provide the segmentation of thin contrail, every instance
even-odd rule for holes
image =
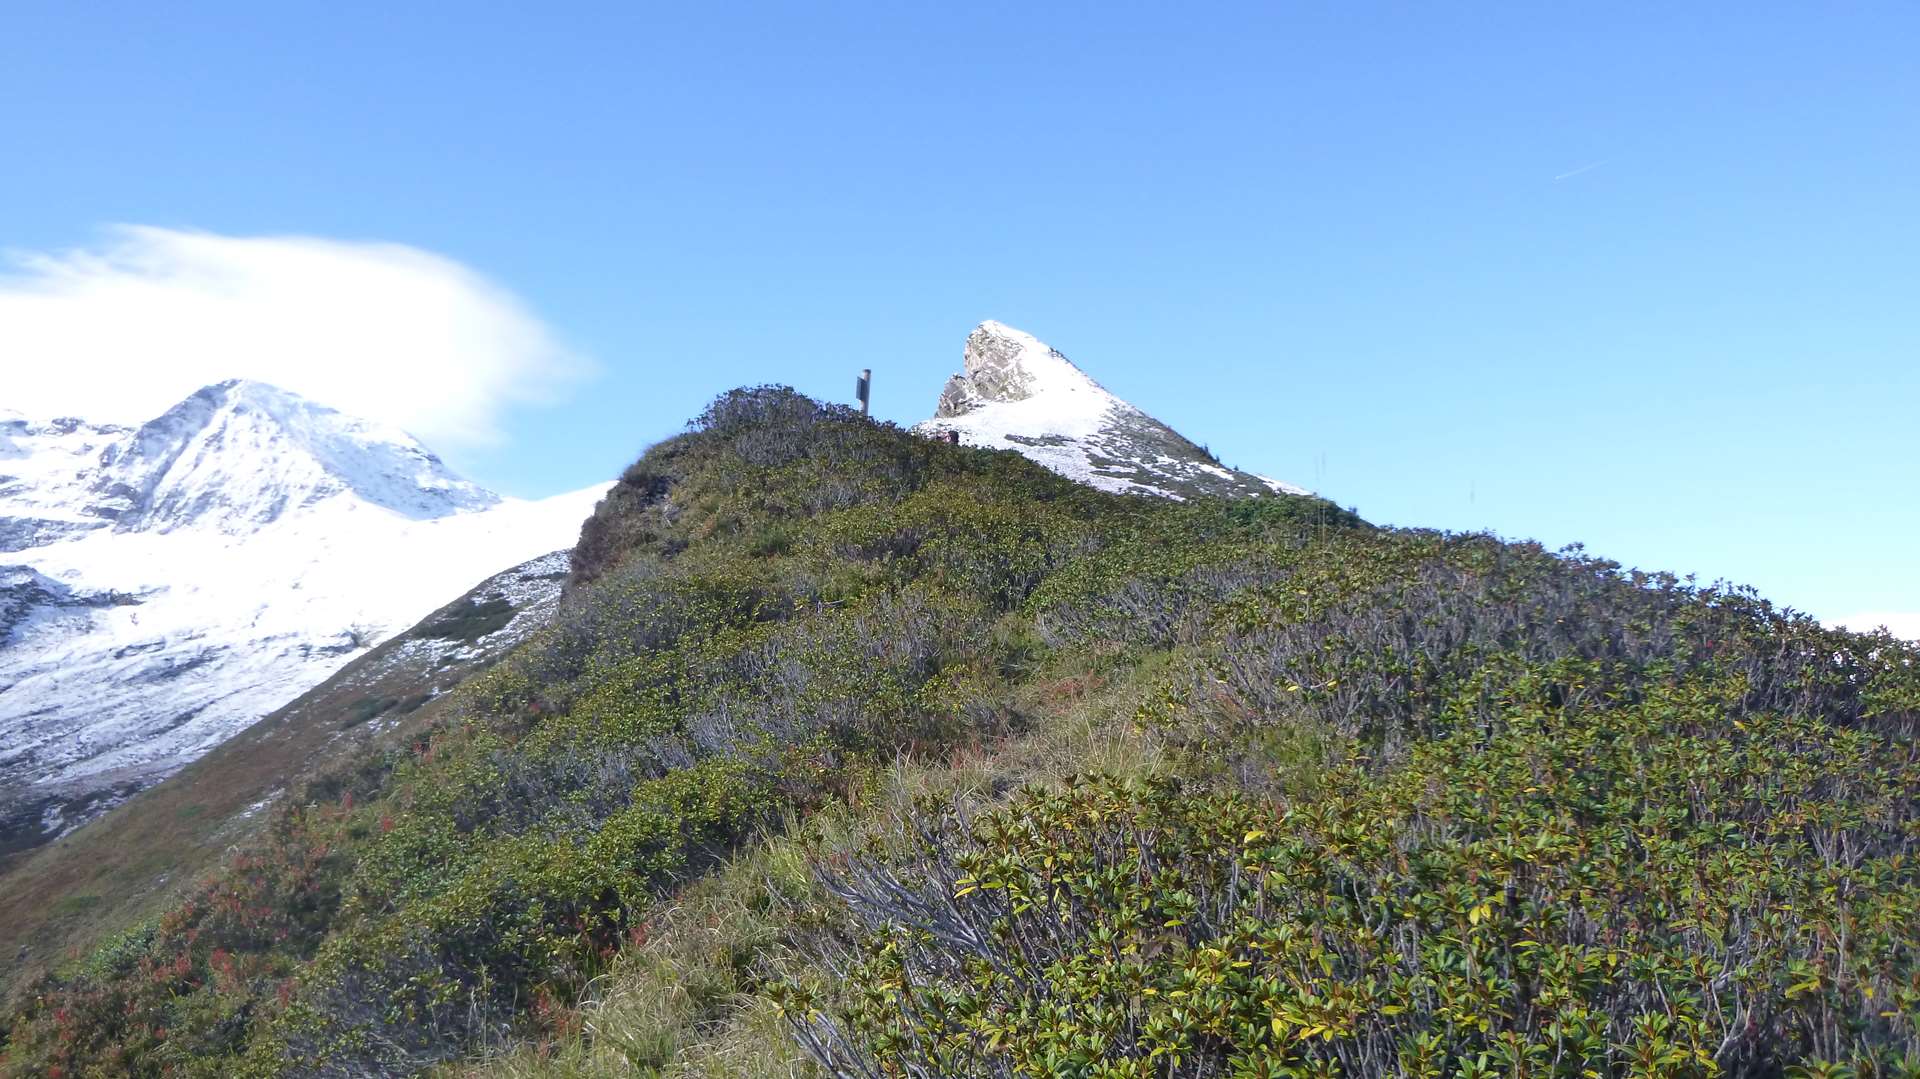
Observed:
[[[1578,175],[1598,167],[1606,163],[1608,159],[1602,159],[1602,160],[1591,163],[1553,177],[1553,181],[1556,182]]]

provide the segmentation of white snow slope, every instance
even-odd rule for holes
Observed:
[[[604,486],[537,501],[506,500],[458,477],[406,433],[361,421],[260,383],[230,382],[206,388],[137,430],[64,419],[39,425],[0,411],[0,833],[31,808],[43,839],[68,829],[171,773],[493,573],[573,543]]]
[[[985,321],[969,334],[963,354],[963,371],[948,380],[933,418],[914,428],[929,435],[957,432],[962,444],[1017,451],[1063,476],[1108,491],[1157,495],[1179,499],[1198,494],[1241,496],[1310,493],[1301,487],[1223,467],[1205,451],[1144,412],[1102,388],[1061,353],[1028,334],[995,321]]]

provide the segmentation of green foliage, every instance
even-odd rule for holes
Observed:
[[[1731,720],[1746,688],[1689,678],[1655,687],[1639,705],[1546,709],[1533,702],[1538,685],[1524,678],[1504,688],[1496,723],[1414,746],[1405,763],[1382,774],[1353,763],[1334,770],[1324,795],[1282,807],[1240,794],[1095,781],[1023,795],[976,821],[930,806],[910,858],[864,858],[828,879],[856,915],[823,955],[838,984],[859,987],[847,1004],[826,1009],[803,991],[787,998],[798,1033],[823,1062],[848,1074],[1165,1076],[1375,1074],[1770,1074],[1791,1063],[1825,1059],[1871,1074],[1908,1074],[1920,1060],[1920,861],[1920,758],[1884,734],[1803,717],[1758,714]]]
[[[422,637],[472,642],[506,627],[511,621],[515,612],[510,602],[502,597],[494,597],[481,601],[468,597],[449,607],[422,627],[419,632]]]
[[[65,897],[55,904],[56,908],[64,913],[80,913],[92,909],[101,902],[101,896],[89,894],[83,894]]]
[[[381,698],[364,697],[355,701],[348,707],[346,715],[340,723],[341,729],[350,729],[364,724],[392,709],[400,703],[398,699],[389,697]]]
[[[512,1019],[527,988],[540,983],[582,984],[610,956],[631,918],[648,908],[656,888],[710,862],[729,847],[761,799],[737,766],[708,762],[636,786],[630,803],[583,842],[526,833],[489,842],[428,894],[357,919],[358,932],[331,940],[307,972],[308,989],[276,1030],[295,1069],[376,1071],[416,1068],[444,1057],[448,1038],[464,1038]]]
[[[735,391],[630,467],[585,525],[553,624],[456,694],[425,735],[384,734],[288,793],[259,846],[236,855],[179,906],[33,987],[0,1024],[0,1075],[404,1075],[519,1042],[623,1067],[789,1075],[792,1053],[766,1048],[778,1001],[806,1053],[844,1074],[1263,1075],[1346,1072],[1748,1073],[1837,1061],[1879,1075],[1915,1069],[1915,737],[1920,724],[1920,655],[1897,642],[1830,631],[1752,596],[1487,537],[1379,530],[1316,498],[1173,502],[1099,494],[1010,455],[928,441],[775,386]],[[1149,769],[1091,733],[995,760],[995,746],[1104,684],[1129,687],[1115,727],[1151,750]],[[793,862],[790,823],[828,819],[882,838],[860,859],[821,850],[817,881],[710,875],[716,866]],[[998,809],[940,800],[897,821],[870,805],[880,773],[947,763]],[[1019,784],[1095,756],[1135,777],[1172,766],[1181,783]],[[683,912],[724,878],[711,942]],[[709,1045],[724,1015],[757,1017],[725,1053]],[[446,633],[484,632],[499,610],[448,613]],[[419,704],[369,697],[345,717],[359,723]],[[633,1029],[595,1028],[590,1016],[627,1015]]]

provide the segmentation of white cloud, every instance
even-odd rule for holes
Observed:
[[[95,421],[138,422],[151,418],[202,386],[232,377],[268,381],[340,410],[398,424],[432,446],[475,445],[497,440],[500,412],[516,402],[545,400],[588,370],[519,299],[455,261],[408,246],[293,236],[235,237],[140,226],[119,226],[94,248],[48,253],[8,252],[0,277],[0,406],[38,417],[73,414]]]
[[[1861,612],[1855,614],[1829,620],[1831,625],[1859,632],[1870,632],[1884,626],[1896,637],[1920,642],[1920,612]]]

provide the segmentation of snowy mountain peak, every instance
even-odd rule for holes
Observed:
[[[1087,394],[1087,402],[1117,402],[1062,354],[1028,333],[989,319],[970,332],[963,353],[963,370],[948,381],[936,410],[936,417],[958,417],[990,403],[1026,400],[1043,391]]]
[[[1149,415],[1107,391],[1059,351],[1027,333],[991,319],[978,325],[966,339],[961,372],[951,377],[941,393],[934,416],[917,428],[928,434],[956,433],[964,444],[1017,451],[1062,475],[1104,490],[1182,498],[1198,495],[1253,496],[1308,493],[1299,487],[1225,467],[1208,452]]]
[[[603,487],[532,503],[502,498],[461,478],[403,430],[346,415],[264,382],[228,381],[203,388],[137,429],[0,414],[0,851],[50,838],[193,759],[490,573],[571,543]]]
[[[400,429],[349,416],[266,383],[231,379],[200,390],[101,454],[101,471],[92,488],[101,497],[89,512],[111,520],[118,531],[169,531],[182,527],[201,527],[243,535],[293,512],[344,495],[412,519],[424,520],[498,504],[499,497],[455,475],[433,454]]]

